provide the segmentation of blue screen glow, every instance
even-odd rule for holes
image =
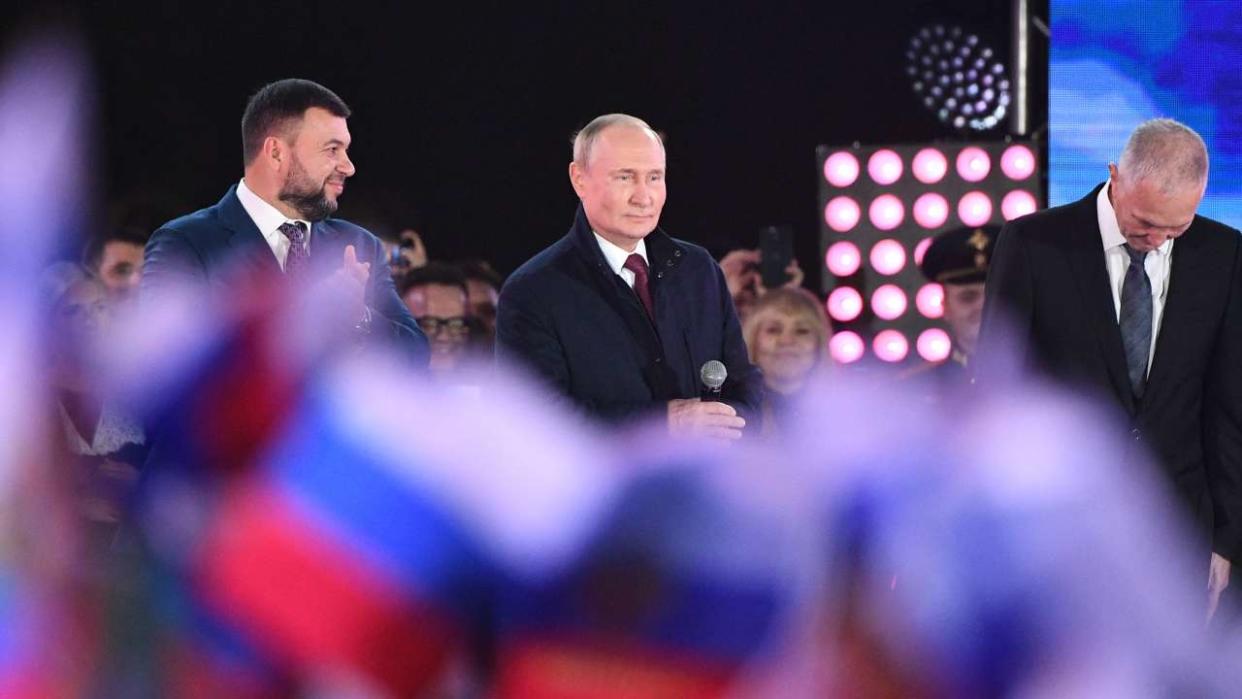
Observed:
[[[1131,129],[1142,120],[1162,116],[1178,119],[1196,129],[1207,142],[1211,163],[1207,195],[1199,212],[1238,228],[1242,223],[1242,4],[1233,0],[1050,0],[1052,38],[1049,73],[1049,201],[1054,206],[1078,200],[1107,177],[1106,164],[1116,161]]]

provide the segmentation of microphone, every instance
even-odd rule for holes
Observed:
[[[717,360],[710,360],[703,364],[700,371],[700,378],[703,385],[707,389],[702,399],[706,401],[720,401],[721,388],[727,377],[727,370],[724,364]]]

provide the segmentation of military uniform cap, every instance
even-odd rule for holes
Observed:
[[[985,281],[991,257],[1000,228],[997,224],[977,227],[962,227],[945,232],[936,237],[925,252],[920,268],[923,274],[930,280],[944,284],[967,284]]]

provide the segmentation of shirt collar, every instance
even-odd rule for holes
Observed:
[[[626,261],[631,254],[638,254],[649,264],[646,252],[645,240],[640,239],[633,253],[624,250],[593,231],[594,236],[610,268],[618,275],[623,270]]]
[[[239,182],[236,192],[239,200],[245,210],[265,238],[269,238],[278,231],[281,225],[291,220],[273,206],[253,192],[247,185],[244,178]],[[291,219],[300,222],[305,226],[305,230],[309,232],[311,228],[310,222],[303,219]]]
[[[1126,244],[1126,239],[1120,230],[1115,211],[1108,196],[1110,189],[1111,183],[1105,183],[1097,197],[1097,218],[1103,246],[1106,251]],[[1159,255],[1167,255],[1171,250],[1174,240],[1170,238],[1152,251]]]

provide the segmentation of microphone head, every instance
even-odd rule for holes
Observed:
[[[727,370],[724,364],[717,360],[710,360],[702,365],[700,372],[700,377],[703,384],[709,389],[713,391],[718,391],[727,378]]]

